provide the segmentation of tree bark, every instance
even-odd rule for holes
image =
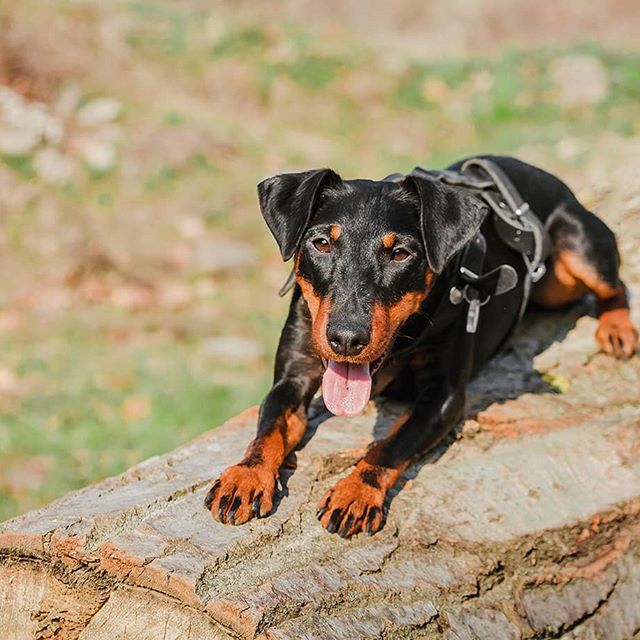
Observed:
[[[283,474],[284,494],[272,516],[237,527],[219,525],[202,507],[211,479],[239,459],[255,428],[255,408],[170,454],[147,461],[118,476],[66,496],[47,507],[4,523],[0,528],[0,628],[4,639],[211,639],[244,638],[285,639],[428,638],[497,640],[539,638],[627,640],[640,637],[640,357],[621,363],[595,353],[595,319],[570,314],[545,316],[528,322],[505,352],[495,359],[470,389],[468,417],[451,440],[410,469],[391,498],[386,525],[379,534],[344,540],[323,530],[314,517],[316,500],[359,458],[373,433],[379,438],[403,407],[389,402],[372,403],[362,417],[346,419],[315,415],[312,433]]]

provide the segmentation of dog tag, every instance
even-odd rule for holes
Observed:
[[[475,334],[476,332],[479,320],[480,310],[481,305],[479,299],[475,298],[477,299],[472,299],[469,303],[469,307],[467,316],[466,329],[467,333]]]

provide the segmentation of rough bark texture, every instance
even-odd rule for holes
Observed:
[[[322,530],[314,516],[316,500],[361,454],[373,431],[379,438],[402,407],[388,403],[371,404],[364,416],[348,420],[319,415],[312,420],[316,432],[294,456],[284,479],[284,495],[273,516],[238,527],[220,526],[201,506],[210,480],[229,464],[237,461],[255,429],[256,410],[252,409],[176,451],[137,466],[122,475],[68,495],[44,509],[6,522],[0,529],[0,627],[6,640],[55,638],[89,640],[107,639],[340,638],[443,638],[447,640],[544,638],[621,640],[640,637],[640,358],[621,363],[595,353],[595,319],[569,313],[530,320],[510,346],[472,386],[467,420],[449,442],[411,468],[391,500],[386,526],[378,535],[345,541]]]

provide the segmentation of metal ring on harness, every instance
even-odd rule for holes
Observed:
[[[478,301],[479,306],[483,306],[488,303],[491,298],[491,294],[486,294],[485,299],[481,301],[477,298],[470,298],[468,294],[471,284],[467,284],[461,289],[455,286],[451,287],[449,294],[449,300],[453,305],[457,305],[465,301],[470,304],[473,301]]]
[[[466,284],[462,291],[462,297],[467,303],[471,303],[475,300],[481,307],[488,303],[491,298],[491,294],[487,294],[484,300],[481,301],[477,298],[469,298],[468,293],[469,287],[470,289],[470,284]]]

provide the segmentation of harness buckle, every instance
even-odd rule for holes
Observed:
[[[473,281],[477,280],[481,277],[480,276],[466,267],[465,266],[461,266],[459,270],[460,274],[469,280]]]
[[[477,302],[479,306],[483,306],[487,304],[491,298],[491,294],[486,294],[485,298],[481,300],[479,292],[475,288],[471,288],[470,285],[466,285],[462,291],[463,299],[470,304],[476,303]]]
[[[488,294],[482,301],[477,290],[467,284],[462,290],[455,286],[451,287],[449,294],[449,299],[452,305],[458,305],[464,301],[468,303],[468,308],[466,322],[466,332],[472,334],[476,333],[479,321],[481,307],[487,304],[492,296]]]
[[[470,301],[467,315],[466,324],[466,332],[470,334],[474,334],[476,333],[479,321],[481,303],[480,303],[479,299],[474,299]]]
[[[457,305],[462,302],[464,298],[464,294],[462,290],[455,286],[452,286],[449,292],[449,300],[453,305]]]
[[[466,321],[466,332],[470,334],[476,334],[480,316],[480,309],[490,301],[492,295],[488,294],[482,301],[478,291],[466,285],[463,291],[464,300],[469,304]]]
[[[531,274],[531,278],[534,283],[537,283],[546,273],[546,267],[544,263],[540,263],[533,271]]]
[[[523,258],[526,266],[529,277],[534,284],[541,280],[546,273],[546,267],[544,262],[540,262],[534,267],[532,262],[526,254],[523,254]]]

